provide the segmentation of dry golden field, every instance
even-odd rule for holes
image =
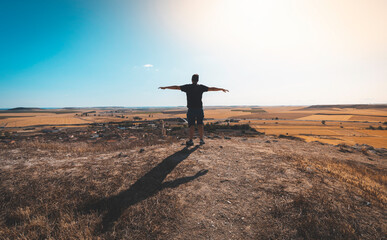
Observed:
[[[333,144],[345,143],[350,145],[359,144],[366,144],[374,146],[387,148],[387,130],[380,130],[376,128],[387,128],[387,106],[371,106],[367,108],[363,106],[359,108],[342,107],[338,106],[326,107],[287,106],[275,107],[211,107],[205,108],[205,118],[210,122],[224,121],[228,119],[237,119],[242,123],[247,123],[259,131],[269,135],[287,135],[300,137],[308,141],[319,141],[324,143]],[[0,111],[0,126],[6,129],[45,126],[78,126],[93,123],[116,122],[139,119],[150,120],[181,117],[186,118],[186,107],[166,108],[132,109],[120,108],[88,109],[76,109],[69,111],[59,110],[26,111],[24,112]],[[368,130],[371,125],[376,130]]]

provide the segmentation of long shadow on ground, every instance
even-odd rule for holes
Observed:
[[[192,176],[184,177],[171,181],[163,182],[167,175],[181,162],[185,159],[199,147],[197,146],[191,149],[184,148],[166,158],[160,163],[139,179],[128,189],[123,191],[116,195],[102,199],[97,202],[93,203],[87,205],[85,210],[90,211],[96,210],[97,211],[106,211],[106,214],[103,216],[100,232],[106,232],[110,230],[114,224],[114,223],[122,214],[127,208],[152,196],[165,188],[174,188],[180,185],[191,181],[207,173],[209,170],[202,170]]]

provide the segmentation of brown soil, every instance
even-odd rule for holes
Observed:
[[[2,146],[0,153],[0,239],[383,239],[386,235],[386,218],[384,210],[386,202],[386,154],[370,149],[354,149],[345,145],[335,146],[265,136],[252,138],[207,139],[205,145],[185,149],[181,142],[133,148],[118,151],[113,149],[102,153],[90,146],[81,152],[72,152],[71,148],[56,149],[54,145],[25,145],[16,147]]]

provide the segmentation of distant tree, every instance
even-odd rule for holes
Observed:
[[[384,130],[382,126],[378,126],[378,128],[376,129],[380,130]]]
[[[387,125],[387,121],[382,124]]]
[[[276,117],[275,120],[278,120],[280,118]]]
[[[323,120],[320,122],[324,125],[327,123],[325,122],[327,121]]]
[[[371,124],[368,128],[368,129],[372,130],[376,130],[375,129]]]

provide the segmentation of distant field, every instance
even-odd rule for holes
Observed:
[[[250,125],[259,131],[269,134],[277,135],[281,134],[294,136],[302,138],[309,142],[310,141],[319,141],[324,143],[333,144],[345,143],[350,145],[359,144],[367,144],[376,147],[382,147],[387,148],[387,130],[367,130],[370,124],[371,123],[355,122],[341,122],[337,121],[333,122],[328,122],[324,125],[318,121],[278,121],[274,120],[266,121],[250,121]],[[383,124],[378,123],[373,126],[383,126]],[[248,122],[247,120],[242,122]]]
[[[336,105],[334,106],[316,106],[310,107],[300,106],[262,107],[213,107],[205,108],[205,118],[213,120],[209,122],[223,121],[230,118],[239,119],[241,123],[248,123],[259,131],[274,135],[285,134],[302,138],[308,141],[318,141],[331,144],[345,143],[350,145],[359,144],[366,144],[374,146],[387,148],[387,130],[368,130],[369,126],[387,128],[383,123],[387,121],[387,109],[386,105],[372,105],[368,108],[363,105]],[[67,126],[83,124],[126,121],[135,119],[150,120],[179,117],[186,118],[186,107],[159,109],[155,108],[141,109],[111,108],[87,109],[63,109],[35,110],[31,109],[6,111],[0,111],[0,127],[7,129],[46,125],[53,126]]]
[[[298,118],[298,120],[321,120],[319,121],[325,120],[342,121],[347,121],[351,119],[353,115],[338,115],[340,114],[335,115],[331,115],[317,114],[313,114],[315,115],[311,115],[304,117]]]

